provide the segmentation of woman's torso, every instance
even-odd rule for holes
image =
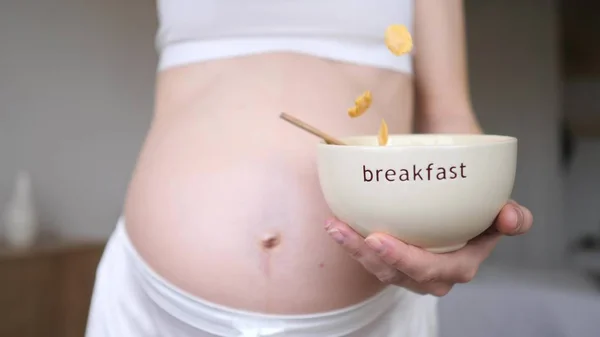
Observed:
[[[329,238],[323,228],[326,219],[331,215],[321,195],[315,168],[315,146],[318,139],[279,119],[280,112],[285,111],[337,136],[376,133],[382,118],[386,119],[392,133],[408,133],[412,122],[412,77],[406,74],[331,61],[304,55],[285,53],[273,53],[188,65],[165,70],[158,75],[155,116],[132,179],[126,202],[127,230],[134,244],[142,256],[156,271],[178,287],[207,300],[236,308],[273,313],[310,313],[340,308],[365,300],[384,286],[345,253]],[[359,119],[350,119],[345,111],[365,89],[373,92],[372,108]],[[280,240],[274,248],[266,249],[261,243],[271,236]]]

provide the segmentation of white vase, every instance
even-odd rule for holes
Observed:
[[[39,226],[33,198],[32,188],[30,174],[26,171],[19,171],[15,181],[12,197],[6,206],[3,218],[5,227],[4,234],[9,245],[16,247],[27,247],[32,245],[36,239]]]

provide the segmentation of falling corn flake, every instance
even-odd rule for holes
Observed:
[[[367,89],[362,95],[357,98],[356,98],[354,106],[348,109],[348,114],[351,118],[355,118],[360,116],[366,112],[370,106],[372,101],[372,97],[371,92]]]
[[[378,142],[380,146],[386,146],[388,142],[389,138],[388,131],[388,127],[385,121],[385,120],[382,119],[381,125],[379,131],[378,138]]]
[[[355,100],[355,105],[361,109],[365,110],[369,108],[372,101],[372,97],[371,93],[368,89],[360,96]]]
[[[348,115],[352,118],[354,118],[359,116],[362,114],[358,111],[358,107],[356,106],[354,106],[348,109]]]
[[[385,43],[388,48],[394,55],[399,56],[407,53],[411,51],[413,47],[412,37],[410,33],[405,25],[397,24],[392,24],[386,29],[385,34]]]

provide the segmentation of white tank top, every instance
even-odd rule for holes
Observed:
[[[395,56],[386,47],[384,41],[384,30],[391,24],[403,24],[413,31],[414,0],[201,0],[158,0],[159,29],[156,38],[156,46],[160,56],[159,69],[190,63],[261,53],[281,51],[302,53],[334,60],[412,73],[411,55]]]

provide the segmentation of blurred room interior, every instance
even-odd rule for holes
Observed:
[[[0,336],[1,337],[83,337],[94,275],[105,242],[119,217],[128,180],[151,118],[156,60],[154,45],[156,14],[153,0],[53,1],[0,1],[0,207],[6,206],[20,184],[25,187],[29,176],[40,226],[38,239],[29,246],[11,247],[7,238],[28,233],[10,233],[5,226],[0,227]],[[494,301],[494,287],[519,287],[521,296],[531,290],[547,289],[548,298],[557,294],[557,315],[566,320],[565,312],[571,309],[565,299],[578,296],[600,302],[600,79],[600,1],[569,0],[467,0],[469,66],[473,105],[486,132],[516,136],[519,140],[518,170],[514,198],[531,209],[535,217],[534,229],[526,236],[504,239],[472,283],[459,287],[441,302],[442,336],[482,337],[465,333],[447,313],[471,300]],[[558,336],[591,336],[589,328],[579,331],[574,317]],[[600,336],[599,322],[593,335]],[[521,334],[536,337],[550,336],[541,334]],[[529,313],[523,311],[522,318],[527,321]],[[498,331],[485,336],[501,336]]]

